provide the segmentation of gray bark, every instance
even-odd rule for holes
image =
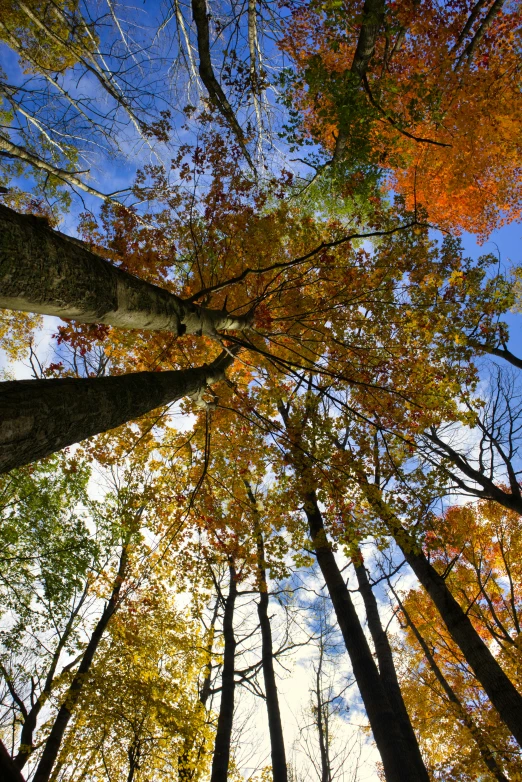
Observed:
[[[0,204],[0,308],[39,313],[70,319],[85,323],[104,324],[120,328],[170,331],[179,336],[184,333],[214,336],[218,330],[242,330],[250,326],[251,316],[232,317],[224,311],[207,309],[188,302],[165,290],[125,272],[82,246],[77,241],[51,229],[45,219],[29,215],[22,215]]]
[[[25,380],[0,383],[0,473],[42,458],[67,446],[130,421],[160,406],[174,402],[187,395],[196,395],[204,391],[207,385],[222,378],[225,370],[233,361],[233,355],[224,352],[212,364],[192,369],[161,372],[142,372],[118,376],[94,378],[66,378],[43,380]]]

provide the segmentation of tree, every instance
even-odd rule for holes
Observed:
[[[382,759],[387,780],[404,779],[407,774],[411,779],[428,778],[413,732],[409,735],[403,732],[400,714],[396,719],[383,679],[384,672],[377,668],[348,590],[327,539],[322,515],[318,502],[311,465],[305,455],[308,450],[303,440],[302,424],[296,415],[290,418],[289,410],[281,401],[279,410],[289,437],[291,463],[296,473],[297,483],[309,528],[309,534],[319,567],[324,578],[350,658],[354,675],[366,709],[374,737]],[[304,421],[313,420],[313,401],[309,395],[307,406],[304,411]]]
[[[235,603],[237,594],[237,574],[233,561],[229,560],[228,568],[229,572],[229,590],[224,605],[223,629],[224,643],[223,668],[221,678],[221,697],[212,764],[211,782],[227,782],[230,759],[231,738],[234,709],[235,679],[235,655],[236,643],[233,624]]]
[[[346,748],[343,741],[344,735],[338,730],[348,710],[345,693],[354,681],[339,675],[339,670],[343,643],[339,642],[338,631],[332,619],[333,610],[329,599],[321,595],[306,606],[309,610],[309,622],[314,635],[314,645],[317,651],[315,658],[311,663],[312,682],[310,688],[309,708],[304,711],[306,722],[300,729],[298,747],[308,758],[315,773],[313,777],[323,782],[332,782],[339,778],[343,779],[346,765],[353,747]]]
[[[387,186],[406,196],[409,205],[423,205],[433,222],[447,228],[462,228],[484,235],[507,219],[517,219],[520,213],[520,182],[516,161],[520,125],[519,70],[516,64],[518,41],[518,5],[499,2],[471,4],[459,1],[450,7],[412,1],[400,5],[366,2],[361,15],[360,3],[352,2],[342,8],[313,2],[292,7],[282,44],[295,63],[295,78],[290,81],[293,106],[302,111],[301,132],[321,142],[326,150],[333,153],[333,162],[343,159],[351,172],[360,164],[375,166],[389,176]],[[364,42],[367,46],[363,68],[358,66]],[[478,123],[479,131],[470,133],[471,123]]]
[[[64,676],[64,655],[72,653],[78,640],[79,622],[89,597],[88,583],[90,575],[104,557],[104,532],[101,524],[98,542],[90,536],[86,523],[86,514],[79,509],[79,503],[89,504],[85,491],[90,468],[84,463],[56,457],[36,468],[12,473],[2,481],[2,613],[10,615],[11,620],[2,632],[1,672],[7,686],[7,698],[13,705],[14,764],[19,770],[24,768],[34,750],[37,726],[41,711]]]
[[[492,737],[491,728],[485,733],[470,714],[445,676],[435,658],[435,647],[430,648],[418,629],[413,622],[404,605],[392,587],[394,595],[405,618],[408,627],[423,651],[425,659],[436,681],[442,690],[443,700],[447,702],[449,709],[444,710],[449,713],[453,747],[455,740],[455,720],[463,726],[468,734],[459,748],[458,759],[450,770],[452,753],[449,747],[444,751],[444,776],[457,774],[462,778],[464,767],[468,766],[471,775],[476,776],[477,770],[474,766],[478,759],[469,744],[470,738],[475,742],[480,758],[494,778],[502,782],[507,779],[502,769],[503,764],[498,752],[492,751],[491,746]],[[414,714],[419,728],[421,710],[418,703],[414,700],[411,705],[411,709]],[[431,737],[435,728],[436,723],[441,724],[441,714],[437,714],[435,720],[431,719]],[[427,685],[427,691],[433,693],[434,687],[423,675],[420,680],[423,684]],[[408,694],[408,682],[405,681],[404,688]],[[463,752],[468,756],[465,761],[462,756]],[[440,689],[435,690],[440,697]],[[469,764],[470,756],[474,758]],[[424,718],[424,725],[428,725]],[[411,676],[411,680],[417,677]]]
[[[179,611],[175,606],[175,591],[162,589],[160,580],[154,577],[141,584],[114,618],[102,643],[58,758],[56,767],[64,779],[75,779],[82,774],[110,775],[112,779],[132,781],[148,774],[160,779],[171,779],[178,771],[177,757],[186,741],[209,744],[212,738],[211,731],[200,708],[197,689],[198,675],[203,666],[198,623],[191,618],[189,610]],[[198,774],[204,774],[210,762],[210,755],[201,753],[198,758]],[[177,578],[173,572],[172,583]]]
[[[20,586],[13,616],[30,616],[31,654],[10,633],[1,693],[2,745],[39,780],[119,776],[130,782],[177,774],[181,780],[241,778],[246,762],[235,738],[244,726],[233,706],[257,697],[266,698],[274,780],[288,780],[276,662],[310,636],[279,620],[299,579],[314,559],[326,584],[388,781],[429,778],[417,737],[411,687],[404,698],[366,552],[368,543],[407,561],[429,596],[423,604],[464,674],[453,677],[439,647],[421,662],[419,637],[413,656],[456,723],[460,737],[476,733],[475,768],[511,776],[480,738],[481,721],[464,716],[473,692],[501,720],[499,747],[521,742],[522,703],[516,680],[517,587],[498,604],[485,564],[489,532],[471,552],[461,537],[470,520],[446,509],[448,492],[467,493],[514,513],[519,499],[517,398],[514,380],[499,380],[492,400],[481,401],[484,355],[520,366],[503,316],[517,300],[510,273],[503,274],[491,255],[470,262],[453,236],[433,239],[433,220],[457,230],[470,226],[483,235],[519,210],[518,128],[520,112],[517,7],[493,1],[443,7],[427,3],[302,4],[275,10],[263,2],[158,6],[141,10],[83,3],[8,3],[6,42],[20,50],[31,73],[10,73],[1,120],[7,177],[37,169],[32,207],[29,194],[2,193],[20,212],[34,207],[40,218],[2,208],[2,303],[18,312],[65,317],[52,339],[50,363],[37,354],[26,318],[14,316],[5,337],[15,358],[27,344],[34,380],[10,380],[1,387],[5,470],[26,463],[15,476],[39,475],[33,490],[45,499],[24,505],[35,528],[17,543],[10,509],[5,515],[9,578]],[[122,148],[136,170],[132,207],[116,203],[114,192],[95,216],[87,204],[75,223],[79,239],[59,233],[50,196],[86,174],[76,169],[92,143],[105,151]],[[106,537],[85,560],[99,528],[59,502],[59,483],[50,491],[40,477],[47,464],[59,475],[61,459]],[[333,773],[327,733],[332,725],[321,680],[324,654],[316,671],[315,700],[319,767],[324,778]],[[286,138],[301,156],[307,139],[322,144],[307,159],[317,175],[308,179],[274,140],[280,110]],[[88,495],[83,461],[118,478],[116,491],[97,504]],[[517,524],[515,515],[504,557],[514,580]],[[277,83],[279,42],[297,65]],[[450,438],[464,430],[480,434],[477,454]],[[344,566],[359,585],[367,628],[346,580]],[[48,569],[27,571],[30,540]],[[265,757],[252,761],[264,781],[270,773]],[[43,601],[42,629],[34,627],[33,606]],[[272,81],[282,99],[275,110],[266,87]],[[81,440],[73,456],[50,454]],[[215,647],[223,616],[223,660]],[[229,570],[226,597],[219,572]],[[477,126],[475,150],[470,117]]]

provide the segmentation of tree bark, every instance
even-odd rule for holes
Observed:
[[[45,314],[88,323],[104,324],[120,328],[172,331],[177,337],[183,333],[214,336],[218,330],[243,330],[250,325],[251,316],[230,317],[225,311],[207,309],[188,302],[165,290],[125,272],[84,247],[76,240],[51,229],[44,218],[20,214],[0,204],[0,308]]]
[[[469,731],[476,743],[483,761],[490,772],[498,782],[509,782],[498,764],[490,749],[484,736],[457,696],[442,672],[428,646],[418,629],[413,622],[397,594],[390,585],[393,593],[406,620],[407,625],[411,628],[414,635],[422,649],[428,663],[450,703],[456,717]]]
[[[321,762],[321,782],[331,782],[331,773],[329,756],[328,737],[325,733],[325,722],[328,718],[327,714],[323,714],[325,705],[322,700],[321,683],[322,670],[324,651],[324,642],[321,638],[320,655],[316,675],[316,688],[315,692],[316,702],[316,722]]]
[[[430,563],[416,542],[377,493],[380,490],[366,484],[366,496],[389,530],[413,571],[433,601],[452,638],[459,648],[502,719],[518,742],[522,747],[522,697],[501,667],[475,629],[468,616],[452,595],[444,580]]]
[[[362,553],[359,549],[360,564],[354,564],[360,592],[364,602],[369,628],[373,640],[378,662],[380,677],[404,739],[407,743],[411,761],[419,768],[419,776],[422,772],[425,779],[429,779],[422,757],[417,739],[410,720],[401,692],[394,663],[392,652],[387,635],[381,623],[377,602],[368,578]]]
[[[77,671],[70,685],[65,698],[58,712],[46,742],[32,782],[48,782],[59,753],[64,734],[84,685],[97,649],[110,620],[118,608],[121,586],[126,573],[128,557],[128,539],[123,545],[117,574],[114,581],[111,595],[103,612],[91,636]]]
[[[284,740],[274,667],[273,649],[271,628],[268,613],[269,600],[264,561],[264,544],[262,532],[258,527],[257,534],[257,553],[259,588],[259,602],[257,608],[262,640],[262,664],[266,698],[266,703],[270,738],[273,782],[288,782],[288,776]]]
[[[2,741],[0,739],[0,777],[3,782],[25,782],[24,778],[14,762]]]
[[[265,562],[264,540],[259,518],[259,513],[255,497],[248,479],[243,479],[252,509],[254,520],[254,535],[256,543],[257,557],[257,569],[259,596],[259,602],[257,608],[262,640],[262,663],[271,749],[272,770],[273,782],[288,782],[288,773],[283,732],[280,711],[277,687],[273,662],[274,660],[271,628],[268,612],[269,601]]]
[[[220,708],[215,743],[210,782],[227,782],[230,758],[231,741],[234,709],[235,683],[235,655],[236,643],[233,626],[234,611],[237,594],[237,588],[236,571],[231,560],[229,566],[230,585],[228,595],[225,602],[225,606],[223,623],[224,649]]]
[[[349,591],[336,561],[330,544],[327,539],[322,517],[315,490],[315,478],[309,464],[309,459],[301,442],[301,422],[296,426],[290,421],[288,408],[278,401],[278,409],[282,418],[290,441],[289,456],[299,482],[298,488],[308,522],[309,532],[316,558],[330,596],[354,674],[366,711],[377,747],[381,757],[387,782],[430,782],[423,763],[419,764],[416,757],[410,752],[408,742],[401,732],[398,719],[391,704],[359,619]],[[306,417],[313,412],[313,402],[307,409]]]
[[[185,396],[202,392],[208,384],[222,378],[225,370],[233,361],[233,355],[224,351],[212,364],[192,369],[162,372],[142,372],[118,376],[94,378],[73,378],[11,381],[0,383],[0,473],[42,458],[67,446],[130,421],[162,405],[174,402]]]
[[[419,765],[412,756],[407,742],[400,729],[397,717],[392,707],[349,593],[330,546],[327,541],[321,513],[314,490],[303,491],[304,507],[315,554],[333,604],[337,619],[351,662],[354,674],[383,764],[387,782],[430,782],[423,764]]]

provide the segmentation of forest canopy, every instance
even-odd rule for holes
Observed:
[[[105,0],[0,0],[0,778],[9,782],[375,782],[522,781],[522,567],[520,563],[522,418],[520,325],[522,266],[515,246],[508,257],[495,242],[519,229],[522,203],[521,5],[501,0],[342,0],[155,1],[140,6]]]

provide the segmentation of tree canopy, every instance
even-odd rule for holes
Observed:
[[[521,438],[520,351],[517,347],[521,266],[493,251],[470,253],[464,248],[521,219],[521,4],[502,0],[294,2],[159,2],[140,8],[108,0],[0,2],[0,347],[0,776],[11,782],[151,782],[235,782],[502,780],[522,779],[522,723],[520,595]]]

